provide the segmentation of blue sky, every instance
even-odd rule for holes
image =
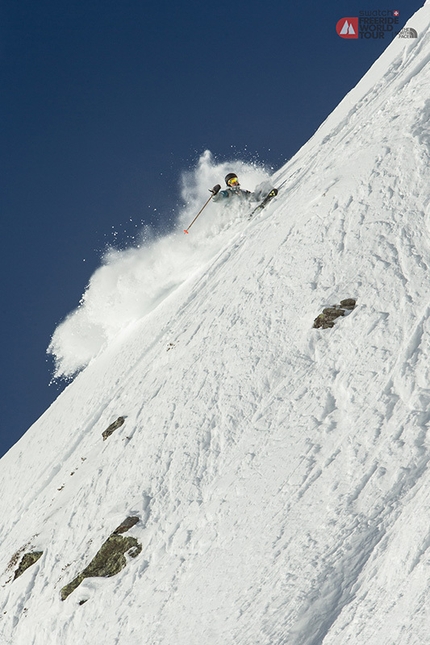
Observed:
[[[190,0],[186,3],[96,0],[50,1],[6,0],[0,7],[0,148],[1,270],[1,360],[2,424],[0,432],[0,455],[9,449],[57,396],[63,385],[49,385],[53,367],[45,352],[56,325],[76,306],[108,242],[124,245],[143,223],[150,223],[162,230],[171,225],[180,198],[179,181],[182,172],[191,169],[206,148],[220,159],[257,159],[277,170],[301,147],[391,41],[390,36],[377,40],[344,40],[335,33],[336,21],[345,16],[357,16],[360,10],[400,10],[400,26],[424,3],[411,0],[396,3],[339,1],[288,3],[283,0],[204,3]]]

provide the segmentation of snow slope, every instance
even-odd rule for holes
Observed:
[[[107,338],[96,356],[14,448],[1,461],[1,548],[0,642],[9,645],[68,645],[101,641],[107,645],[226,645],[421,645],[430,642],[430,560],[429,389],[430,141],[430,3],[408,21],[419,33],[418,40],[395,40],[368,74],[296,156],[274,176],[275,185],[287,179],[283,193],[259,218],[249,223],[238,217],[209,234],[224,244],[157,302]],[[87,579],[63,602],[59,591],[86,567],[113,530],[130,514],[141,519],[129,532],[144,548],[117,576]],[[357,308],[329,330],[312,330],[313,319],[327,306],[348,297],[357,298]],[[20,549],[44,551],[37,563],[12,582]],[[121,414],[124,425],[103,442],[102,433]],[[193,245],[192,236],[177,235],[176,244]],[[209,236],[203,219],[194,235]]]

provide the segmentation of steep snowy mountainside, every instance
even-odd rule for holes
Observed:
[[[302,148],[292,161],[285,166],[280,172],[280,176],[284,176],[287,168],[290,176],[294,166],[294,162],[300,162],[304,154],[315,154],[319,147],[332,141],[333,136],[337,133],[341,135],[340,142],[351,145],[351,135],[354,139],[363,124],[362,111],[366,112],[366,120],[370,114],[385,107],[385,102],[390,95],[390,101],[395,101],[397,94],[403,90],[414,77],[419,76],[424,67],[429,63],[430,55],[427,50],[428,6],[428,0],[423,7],[410,18],[405,27],[412,27],[418,31],[418,39],[412,39],[396,38],[376,61],[368,72],[355,87],[349,92],[332,113],[323,123],[314,135]],[[302,181],[302,175],[298,173],[297,181]],[[425,90],[421,98],[426,99]],[[393,119],[398,118],[393,113]]]
[[[429,351],[430,181],[430,107],[427,89],[430,82],[430,7],[429,3],[409,21],[420,34],[417,40],[394,42],[362,82],[364,89],[346,117],[343,106],[275,177],[275,183],[288,179],[277,200],[253,222],[238,218],[222,227],[223,245],[145,316],[119,331],[0,463],[2,489],[0,635],[6,645],[54,645],[89,644],[100,638],[108,645],[201,645],[202,640],[213,645],[417,645],[429,642],[429,530],[430,493],[428,424],[430,420]],[[127,516],[141,518],[127,533],[141,544],[143,550],[113,577],[88,577],[63,602],[59,592],[87,567],[100,548]],[[328,330],[312,329],[313,320],[324,308],[347,298],[357,299],[357,307]],[[12,579],[24,550],[44,554],[16,580]],[[124,423],[104,442],[102,432],[121,415]],[[171,241],[187,249],[189,238],[178,234]],[[203,218],[195,235],[208,235]]]

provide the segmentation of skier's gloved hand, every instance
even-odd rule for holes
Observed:
[[[217,184],[211,190],[210,188],[210,192],[214,195],[216,195],[219,191],[221,189],[221,185]]]

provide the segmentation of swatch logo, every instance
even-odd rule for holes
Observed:
[[[398,10],[382,9],[373,9],[371,10],[360,10],[357,17],[345,17],[339,20],[336,25],[336,31],[339,37],[346,39],[377,40],[385,39],[388,35],[392,39],[399,35],[400,29],[399,20],[400,13]],[[400,37],[414,37],[408,32],[404,32]]]
[[[339,20],[336,25],[336,31],[339,36],[346,39],[358,39],[359,23],[358,17],[346,17]]]

